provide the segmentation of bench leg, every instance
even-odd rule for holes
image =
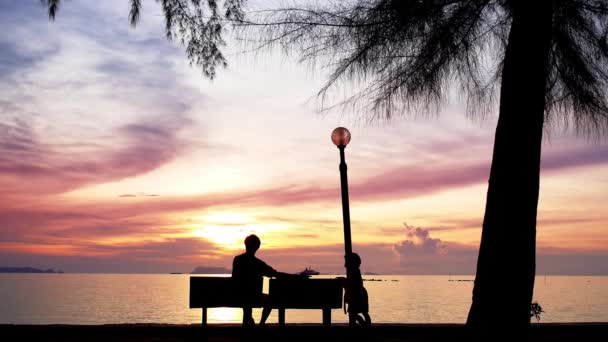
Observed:
[[[331,325],[331,309],[329,308],[324,308],[322,309],[323,315],[323,326],[328,327],[332,326]]]
[[[207,324],[207,309],[206,307],[202,309],[202,327],[205,328]]]
[[[280,326],[281,328],[285,326],[285,308],[279,308],[278,311],[279,328]]]

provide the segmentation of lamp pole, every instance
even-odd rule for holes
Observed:
[[[348,190],[347,167],[345,160],[345,145],[339,145],[338,147],[340,151],[340,165],[339,165],[341,185],[342,210],[343,214],[344,237],[345,249],[345,258],[349,258],[352,253],[351,229],[350,222],[349,197]]]
[[[352,275],[351,269],[352,265],[351,260],[352,248],[350,218],[349,201],[347,173],[347,165],[345,161],[345,151],[346,145],[351,141],[351,135],[347,128],[339,127],[334,129],[331,136],[332,141],[338,148],[340,152],[340,163],[339,167],[340,173],[342,206],[344,233],[345,263],[347,282],[350,282]],[[355,325],[355,316],[349,312],[349,325]]]

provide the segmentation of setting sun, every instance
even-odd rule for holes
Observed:
[[[193,229],[192,235],[204,239],[227,249],[239,249],[243,247],[243,241],[245,237],[251,234],[255,234],[264,237],[264,244],[277,244],[279,233],[287,231],[289,229],[288,225],[269,222],[260,222],[255,217],[245,214],[234,212],[223,211],[219,212],[215,212],[199,217],[199,221]]]
[[[228,249],[241,248],[243,239],[246,234],[250,234],[249,224],[254,222],[252,217],[243,214],[232,212],[214,212],[198,218],[200,221],[193,230],[193,235],[207,240]]]

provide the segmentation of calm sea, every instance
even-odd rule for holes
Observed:
[[[0,274],[0,324],[95,324],[118,323],[198,323],[201,318],[201,309],[188,309],[189,275],[61,274]],[[472,276],[366,276],[366,278],[381,280],[364,282],[370,297],[370,310],[374,322],[395,323],[464,323],[471,300]],[[534,300],[539,302],[545,311],[540,322],[608,322],[608,277],[566,276],[538,276],[536,280]],[[218,308],[209,310],[209,322],[241,322],[241,309]],[[321,310],[286,310],[286,322],[321,322]],[[346,317],[341,310],[333,310],[332,317],[333,322],[346,322]],[[270,317],[269,322],[277,322],[276,309]],[[257,322],[261,311],[255,311],[254,316]]]

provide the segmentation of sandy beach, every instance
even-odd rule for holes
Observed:
[[[462,324],[378,324],[369,329],[350,328],[344,325],[336,325],[329,328],[307,324],[294,324],[282,329],[272,324],[266,328],[242,329],[239,325],[227,324],[210,325],[204,332],[200,325],[134,324],[124,324],[120,325],[0,325],[0,334],[4,337],[10,336],[7,341],[144,341],[233,341],[247,340],[296,341],[345,341],[349,340],[378,341],[425,341],[472,340],[471,336]],[[573,324],[561,323],[559,324],[533,324],[529,333],[528,341],[604,341],[608,333],[608,323],[593,323]]]

